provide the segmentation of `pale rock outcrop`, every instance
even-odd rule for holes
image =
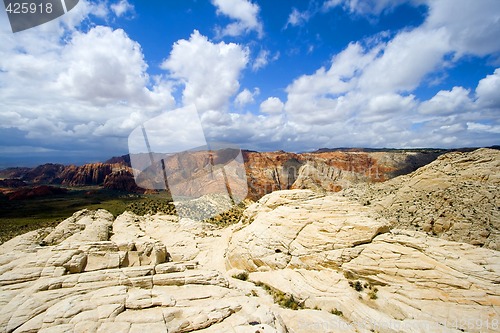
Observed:
[[[370,215],[370,207],[351,202],[338,195],[326,196],[306,191],[281,191],[266,196],[245,212],[246,224],[233,234],[226,255],[226,266],[249,270],[249,281],[262,282],[288,295],[307,308],[322,310],[306,317],[302,309],[291,317],[289,310],[277,309],[288,328],[296,332],[378,331],[383,332],[496,332],[500,326],[500,292],[497,287],[500,280],[500,252],[467,244],[438,239],[417,231],[393,230],[389,232],[383,219],[376,219]],[[348,237],[343,237],[342,228],[350,230]],[[328,316],[328,311],[337,314]]]
[[[353,200],[344,193],[327,194],[304,190],[287,190],[269,194],[247,208],[239,224],[222,229],[209,224],[167,215],[139,216],[126,212],[115,219],[105,211],[76,213],[57,227],[28,233],[0,245],[0,332],[209,332],[262,332],[289,333],[334,332],[454,332],[498,332],[500,325],[500,251],[439,238],[415,230],[389,229],[391,221],[380,216],[379,206]],[[466,178],[468,172],[455,165],[457,174]],[[499,241],[493,233],[486,238],[490,243]],[[291,304],[299,310],[284,308],[277,304]]]
[[[344,195],[356,198],[363,203],[371,205],[384,217],[390,221],[392,227],[421,231],[442,238],[500,250],[500,150],[482,148],[471,152],[455,152],[442,155],[435,161],[410,174],[391,179],[385,182],[370,186],[366,185],[346,190]]]
[[[233,329],[237,332],[287,332],[281,318],[271,309],[272,305],[261,304],[258,299],[231,285],[224,272],[209,267],[224,265],[215,263],[223,260],[221,250],[216,250],[217,244],[224,237],[211,227],[192,221],[178,221],[172,216],[139,217],[129,213],[122,214],[115,221],[104,211],[93,212],[82,211],[63,222],[48,235],[48,231],[33,232],[18,237],[0,246],[0,332],[145,332],[189,332],[194,331],[221,332]],[[167,262],[172,259],[161,239],[167,244],[174,244],[172,254],[179,260]],[[203,261],[203,267],[198,261],[182,260],[186,258],[195,258]],[[184,249],[191,245],[200,248],[195,251]],[[44,246],[38,245],[42,236],[45,240]],[[211,259],[211,252],[221,259]]]
[[[72,242],[99,241],[107,241],[109,237],[109,232],[114,219],[113,215],[105,210],[91,211],[85,209],[74,214],[69,218],[60,223],[54,230],[41,241],[41,245],[51,245],[58,244],[64,241],[67,243]]]
[[[313,268],[339,266],[343,257],[356,254],[356,247],[362,244],[369,243],[376,235],[389,231],[388,224],[382,220],[377,221],[370,217],[370,213],[368,209],[355,202],[351,202],[342,197],[321,195],[310,190],[287,190],[273,193],[264,197],[252,206],[247,209],[243,218],[243,222],[252,221],[249,225],[233,234],[227,253],[227,264],[229,268],[236,268],[254,271],[267,268],[276,269],[299,267]]]

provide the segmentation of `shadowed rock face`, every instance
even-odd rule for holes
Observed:
[[[107,175],[105,179],[103,184],[104,188],[121,191],[135,193],[143,193],[144,189],[138,187],[131,172],[126,169],[122,169],[113,172]]]
[[[341,151],[295,154],[296,153],[278,152],[264,153],[246,151],[244,155],[249,191],[249,197],[255,200],[275,190],[298,189],[310,189],[336,192],[359,183],[365,183],[382,182],[401,174],[413,171],[438,157],[443,152],[439,151],[419,152],[379,152]]]
[[[38,197],[49,196],[61,194],[64,194],[68,192],[66,189],[57,187],[44,185],[29,187],[25,187],[11,191],[7,191],[3,194],[10,200],[23,200]]]
[[[356,198],[364,204],[370,203],[376,211],[390,221],[392,227],[401,228],[425,232],[442,238],[500,250],[500,151],[485,148],[466,153],[455,152],[442,155],[435,161],[410,174],[392,179],[386,182],[367,187],[354,188],[347,190],[345,194]]]

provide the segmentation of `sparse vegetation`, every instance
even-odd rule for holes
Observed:
[[[244,200],[237,205],[233,206],[230,210],[217,215],[211,218],[204,220],[204,222],[214,224],[220,227],[224,227],[233,224],[238,223],[242,215],[244,210],[246,209],[247,205]]]
[[[366,293],[370,299],[374,300],[378,298],[377,294],[378,290],[375,286],[375,289],[371,284],[367,282],[363,283],[361,281],[357,280],[358,281],[349,281],[349,285],[358,292],[362,292],[364,290],[370,290]],[[359,298],[362,299],[362,295],[359,295]]]
[[[176,209],[169,194],[163,192],[152,194],[132,194],[106,189],[99,186],[67,187],[68,192],[54,195],[18,200],[9,200],[6,196],[0,195],[0,244],[18,235],[44,227],[53,227],[76,212],[85,208],[90,210],[105,209],[112,213],[115,217],[126,211],[139,215],[162,213],[176,216]],[[222,227],[238,222],[248,203],[242,202],[227,211],[204,221]]]
[[[170,198],[163,198],[159,195],[153,195],[149,196],[143,196],[142,199],[131,203],[127,205],[126,210],[130,211],[137,215],[143,216],[144,215],[149,214],[153,215],[157,213],[162,213],[170,215],[176,215],[175,206]]]
[[[343,314],[342,311],[341,311],[336,308],[335,308],[331,310],[330,313],[337,316],[341,316],[342,318]]]
[[[288,308],[294,310],[303,309],[304,307],[302,303],[297,301],[293,296],[285,293],[277,289],[272,287],[269,285],[259,281],[255,283],[256,286],[260,286],[270,294],[273,298],[274,302],[283,307]]]
[[[130,203],[133,202],[144,200],[143,196],[126,194],[110,190],[95,186],[87,187],[69,188],[67,193],[19,200],[9,200],[4,196],[0,196],[0,244],[18,235],[41,228],[48,227],[54,227],[77,211],[86,208],[92,210],[105,209],[117,216],[125,211]]]
[[[357,291],[360,292],[363,290],[363,286],[362,284],[359,280],[355,282],[351,281],[349,281],[349,285]]]
[[[369,292],[368,295],[370,299],[374,300],[378,298],[377,294],[378,290],[379,289],[375,288]]]
[[[247,281],[247,280],[249,276],[248,272],[244,271],[242,272],[241,272],[232,276],[232,277],[243,281]]]

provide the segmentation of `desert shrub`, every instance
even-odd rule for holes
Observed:
[[[373,290],[368,293],[369,298],[373,300],[377,299],[378,298],[377,294],[378,290],[379,289],[375,288]]]
[[[241,272],[232,276],[232,277],[240,280],[245,281],[247,280],[249,275],[248,272],[244,271],[242,272]]]
[[[273,298],[274,302],[282,307],[291,309],[296,310],[304,308],[303,304],[295,299],[292,295],[287,294],[281,291],[262,282],[259,281],[255,283],[256,286],[260,286],[270,294]]]
[[[343,315],[342,311],[341,311],[336,308],[333,309],[329,312],[334,315],[340,316],[344,316]]]

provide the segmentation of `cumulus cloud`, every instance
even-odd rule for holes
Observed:
[[[498,71],[480,81],[474,95],[468,88],[454,87],[439,92],[428,100],[420,101],[411,93],[423,85],[436,71],[445,70],[466,54],[477,56],[498,54],[499,44],[494,42],[490,30],[497,34],[498,24],[493,28],[495,17],[486,13],[499,6],[498,2],[441,1],[407,1],[413,5],[426,4],[429,8],[429,15],[421,26],[408,30],[403,30],[387,41],[374,39],[369,42],[353,43],[331,59],[330,65],[322,67],[312,74],[299,76],[286,88],[287,98],[284,106],[289,124],[296,136],[294,140],[300,141],[305,140],[318,146],[360,145],[379,146],[442,146],[491,144],[491,133],[495,132],[499,122],[498,109],[500,101],[497,93],[500,89]],[[325,7],[342,6],[354,14],[375,15],[391,10],[405,1],[353,1],[333,0],[325,3]],[[448,15],[455,11],[463,14]],[[485,32],[483,36],[479,36],[480,30]],[[470,131],[474,128],[474,136]]]
[[[425,29],[415,29],[408,32],[401,32],[385,45],[382,45],[383,49],[383,54],[375,58],[365,70],[360,80],[360,88],[377,93],[391,91],[412,91],[420,84],[425,76],[440,68],[444,64],[443,57],[450,51],[448,35],[444,29],[441,29],[429,31]]]
[[[297,77],[285,88],[286,98],[269,97],[261,103],[257,114],[241,111],[254,101],[259,91],[239,86],[243,71],[248,68],[256,71],[275,59],[269,50],[262,49],[252,63],[248,47],[240,44],[212,41],[195,30],[189,38],[177,41],[161,66],[166,71],[163,76],[150,77],[141,47],[122,30],[96,26],[82,32],[75,28],[87,15],[121,15],[125,13],[85,1],[71,12],[73,16],[16,35],[2,34],[0,68],[0,128],[13,134],[13,138],[23,138],[23,147],[40,146],[51,152],[71,143],[76,151],[123,147],[123,139],[139,124],[178,104],[195,104],[200,112],[207,138],[242,144],[252,149],[273,149],[306,150],[326,146],[371,146],[400,147],[489,145],[500,131],[500,68],[478,81],[477,87],[450,87],[443,89],[427,100],[419,100],[413,95],[436,70],[444,70],[464,56],[497,56],[500,46],[493,37],[499,34],[491,12],[498,7],[498,1],[409,1],[428,6],[430,12],[421,26],[397,32],[393,37],[352,43],[315,71]],[[258,17],[259,7],[249,1],[213,0],[219,14],[229,17],[235,21],[220,31],[223,36],[236,36],[254,31],[261,36],[263,29]],[[329,0],[327,6],[343,6],[355,14],[376,15],[392,9],[404,1],[367,1]],[[183,100],[175,102],[171,92],[177,89]],[[457,15],[444,15],[456,11]]]
[[[199,112],[226,109],[230,99],[239,89],[240,84],[238,80],[240,73],[246,66],[249,60],[249,53],[248,49],[237,44],[224,42],[214,43],[195,30],[188,40],[180,40],[175,43],[169,56],[161,65],[162,68],[169,71],[171,77],[181,82],[184,86],[182,97],[184,105],[194,104]]]
[[[227,36],[239,36],[254,31],[257,33],[259,38],[262,38],[263,34],[263,25],[259,18],[260,7],[256,4],[248,0],[212,0],[212,4],[217,7],[217,14],[227,16],[236,21],[229,24],[218,32],[220,37]]]
[[[129,38],[122,29],[113,30],[108,27],[99,26],[86,33],[76,32],[73,36],[71,42],[64,47],[61,58],[63,64],[67,67],[59,76],[55,84],[57,88],[61,90],[63,94],[100,105],[117,100],[147,103],[150,91],[145,88],[149,80],[147,73],[147,67],[139,44]]]
[[[476,89],[477,101],[480,107],[493,108],[500,109],[500,68],[497,68],[492,75],[487,75],[484,79],[480,80]]]
[[[254,92],[252,92],[246,88],[238,94],[234,99],[234,103],[238,108],[242,108],[247,105],[255,102],[255,96],[259,95],[260,91],[260,89],[256,88],[255,87]]]
[[[462,87],[454,87],[449,91],[440,91],[433,97],[429,100],[424,102],[420,105],[420,111],[422,114],[441,115],[449,115],[449,114],[466,112],[471,110],[473,106],[470,97],[469,98],[470,91]]]
[[[438,1],[428,1],[429,10],[429,14],[423,27],[430,30],[444,28],[449,37],[450,48],[457,53],[457,57],[467,54],[482,56],[495,53],[497,57],[500,50],[500,43],[498,43],[498,37],[500,34],[500,26],[498,13],[500,13],[500,1],[492,0],[471,1],[465,0],[442,0]]]
[[[171,92],[171,83],[161,78],[151,78],[147,73],[147,66],[139,44],[129,38],[123,30],[99,26],[92,27],[85,32],[79,31],[77,27],[83,19],[94,13],[108,15],[110,11],[101,11],[98,4],[81,0],[77,7],[59,20],[15,34],[1,32],[4,42],[0,44],[0,52],[4,55],[0,61],[0,128],[17,136],[19,145],[37,145],[49,151],[58,151],[62,154],[75,154],[81,152],[97,151],[106,155],[118,149],[124,151],[126,147],[123,141],[133,128],[145,120],[173,106],[174,102]]]
[[[263,102],[262,102],[260,106],[260,110],[262,113],[273,114],[279,113],[283,112],[284,104],[279,98],[275,97],[270,97]]]

